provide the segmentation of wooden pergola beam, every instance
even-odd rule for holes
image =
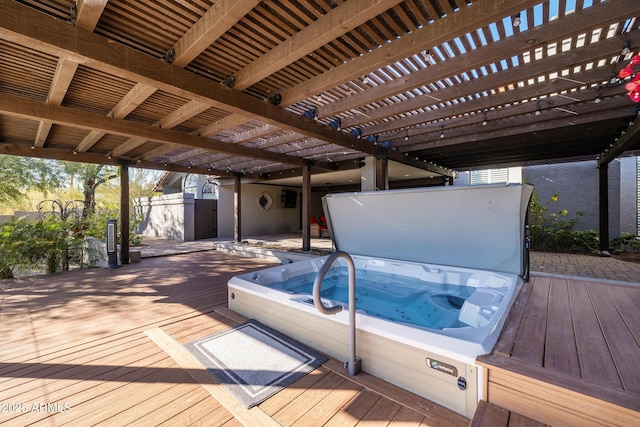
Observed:
[[[403,0],[360,0],[356,2],[346,2],[333,9],[300,31],[235,74],[235,89],[242,90],[258,82],[357,27],[374,18],[385,11],[401,2]]]
[[[640,141],[640,118],[637,112],[635,116],[629,123],[627,128],[622,131],[619,137],[615,141],[611,142],[610,147],[600,155],[599,162],[600,165],[605,165],[609,163],[626,151],[630,149]]]
[[[93,153],[74,153],[66,149],[48,147],[46,148],[39,148],[35,147],[28,141],[9,141],[5,140],[0,142],[0,154],[27,157],[66,161],[89,163],[94,164],[115,165],[116,161],[101,154]],[[127,163],[130,167],[185,173],[191,173],[207,175],[214,175],[224,177],[230,177],[234,175],[229,171],[195,166],[195,167],[167,164],[166,165],[155,162],[120,160],[120,163]],[[258,175],[248,173],[244,174],[249,178],[257,178]]]
[[[179,67],[185,67],[202,52],[206,49],[249,12],[261,1],[259,0],[219,0],[180,38],[172,48],[173,58],[172,63]]]
[[[117,119],[67,107],[53,105],[6,94],[0,98],[0,112],[7,115],[11,116],[37,120],[44,120],[68,126],[90,130],[98,130],[108,133],[126,136],[134,135],[145,140],[176,144],[262,160],[294,165],[299,165],[303,164],[304,159],[234,144],[230,144],[216,140],[169,129],[164,129],[137,122]],[[318,167],[331,170],[334,166],[321,162]]]
[[[374,50],[369,53],[323,73],[282,93],[282,105],[288,106],[307,98],[312,94],[321,93],[353,79],[431,48],[435,46],[452,40],[460,35],[473,31],[482,26],[487,25],[501,19],[506,15],[516,13],[538,4],[540,0],[480,0],[474,2],[473,6],[464,8],[458,12],[453,13],[444,19],[439,19],[423,28]]]
[[[480,49],[476,49],[416,71],[400,79],[396,79],[327,105],[318,109],[318,117],[326,117],[366,105],[384,98],[409,91],[414,88],[436,82],[455,74],[489,65],[504,60],[507,52],[510,57],[517,53],[532,51],[537,47],[575,37],[583,33],[588,33],[605,22],[619,22],[627,17],[633,0],[622,0],[616,3],[595,5],[577,15],[572,15],[550,22],[543,27],[533,28],[525,32],[500,40]],[[560,68],[574,66],[578,61],[587,62],[586,54],[591,58],[600,58],[614,52],[619,53],[623,40],[619,38],[611,38],[564,52],[526,64],[522,64],[512,70],[475,79],[471,82],[456,85],[433,94],[443,101],[510,84],[534,74],[540,75]],[[399,104],[396,108],[384,108],[376,115],[367,112],[368,117],[361,116],[342,122],[345,127],[356,126],[371,119],[378,120],[435,103],[431,100],[417,98],[412,102]],[[640,41],[635,34],[636,40],[627,40],[633,47]],[[567,20],[572,20],[569,26]]]
[[[121,45],[112,43],[103,37],[68,25],[17,3],[0,2],[0,16],[7,18],[0,21],[0,38],[85,65],[117,76],[153,86],[177,96],[210,104],[220,109],[236,113],[314,138],[372,155],[382,155],[387,154],[383,147],[367,143],[345,133],[337,132],[330,127],[302,117],[266,102],[257,102],[255,98],[222,85],[213,83],[208,79]],[[439,173],[448,173],[444,167],[434,171],[431,165],[390,152],[389,159]]]

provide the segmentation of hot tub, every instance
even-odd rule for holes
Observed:
[[[431,400],[468,417],[472,416],[482,395],[483,373],[475,363],[476,357],[491,351],[528,270],[525,229],[526,212],[532,188],[527,185],[512,185],[332,194],[324,197],[325,212],[336,248],[350,254],[356,270],[356,353],[360,357],[362,370]],[[347,310],[329,316],[321,313],[313,304],[311,284],[328,257],[322,257],[233,277],[229,283],[229,306],[233,310],[260,321],[335,358],[346,361],[349,356],[349,322]],[[347,264],[339,258],[324,277],[321,294],[323,306],[341,305],[348,309],[346,288]]]

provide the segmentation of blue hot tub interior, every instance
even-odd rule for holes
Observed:
[[[476,291],[476,287],[429,282],[413,277],[361,269],[356,269],[356,311],[372,316],[420,327],[434,329],[456,328],[469,326],[459,321],[460,310],[465,300]],[[325,276],[322,286],[322,298],[338,302],[346,307],[348,299],[348,277],[346,267],[335,267]],[[312,272],[288,278],[283,281],[271,283],[269,288],[296,295],[311,295],[316,273]],[[313,305],[312,297],[302,301]]]

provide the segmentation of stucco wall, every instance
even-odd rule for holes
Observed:
[[[301,199],[300,190],[295,188],[257,184],[243,184],[241,189],[242,227],[241,232],[243,238],[257,235],[274,234],[300,231],[301,221],[300,217],[301,207]],[[218,237],[225,238],[234,238],[234,187],[232,183],[225,182],[219,187],[218,222]],[[296,191],[298,195],[295,208],[282,208],[281,193],[284,189]],[[271,208],[267,210],[262,209],[256,202],[263,191],[270,194],[273,201]]]
[[[195,202],[193,194],[186,194],[178,193],[139,199],[135,199],[134,206],[137,215],[141,215],[144,219],[142,223],[141,222],[135,232],[143,235],[183,241],[193,241],[195,236],[194,223],[194,206]]]

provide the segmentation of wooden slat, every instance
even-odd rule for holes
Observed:
[[[507,427],[509,420],[509,411],[500,407],[483,400],[479,402],[478,407],[470,424],[470,427]]]
[[[394,385],[385,383],[379,379],[361,371],[358,375],[348,378],[366,389],[372,389],[376,390],[386,398],[411,408],[425,416],[429,422],[441,425],[457,425],[461,423],[465,424],[469,421],[463,416],[434,403],[424,399],[408,391]],[[329,359],[323,366],[330,369],[334,372],[344,376],[348,376],[343,363],[334,359]]]
[[[570,281],[570,290],[571,308],[576,320],[574,324],[577,352],[579,358],[581,370],[580,376],[587,380],[610,387],[621,389],[622,385],[606,342],[599,325],[593,306],[583,282]]]
[[[548,281],[538,280],[533,288],[525,310],[513,349],[511,357],[540,366],[542,366],[544,358],[544,345],[545,339],[548,295],[550,283]]]
[[[601,286],[596,286],[589,284],[587,288],[592,299],[595,311],[617,369],[620,374],[624,389],[640,395],[640,351],[639,343],[634,339],[634,335],[630,332],[629,327],[624,321],[617,309],[605,287]],[[637,324],[632,326],[637,327]]]
[[[423,425],[428,425],[426,418],[421,414],[403,405],[394,418],[389,424],[389,427],[401,427],[405,426],[409,423],[413,423]]]
[[[559,407],[572,408],[579,407],[581,413],[589,413],[593,416],[602,420],[616,420],[622,423],[638,418],[640,414],[640,399],[634,394],[609,388],[597,387],[593,383],[584,381],[580,379],[558,374],[544,368],[509,358],[497,357],[479,363],[489,369],[489,384],[488,401],[531,417],[538,420],[535,414],[535,405],[526,402],[529,397],[543,400]],[[517,401],[524,400],[517,405],[529,405],[532,411],[526,412],[518,408],[513,408],[501,400],[494,400],[497,386],[517,392],[518,396],[511,396],[505,391],[503,396]]]
[[[504,356],[510,356],[526,306],[530,293],[537,278],[533,278],[528,282],[523,284],[523,286],[518,295],[510,311],[507,320],[492,353]]]
[[[635,327],[640,324],[640,292],[634,292],[633,288],[616,286],[608,289],[611,297],[622,319],[629,329],[629,331],[636,341],[640,346],[640,328]]]
[[[77,8],[75,25],[88,31],[92,31],[94,30],[107,3],[107,0],[101,0],[97,1],[93,0],[78,0],[76,6]]]
[[[329,395],[333,390],[341,387],[345,379],[334,373],[330,373],[307,389],[296,398],[290,402],[278,412],[272,415],[272,418],[281,425],[294,425],[306,411],[309,406],[313,407]]]
[[[380,426],[386,426],[389,419],[393,419],[401,408],[399,404],[388,399],[380,399],[374,407],[363,416],[362,421],[365,425]]]
[[[236,75],[236,88],[240,90],[248,87],[298,59],[319,48],[352,29],[373,18],[383,11],[397,4],[399,0],[368,0],[356,3],[348,2],[339,7],[334,9],[300,31],[293,37],[289,39],[240,71]],[[326,31],[330,27],[333,31]]]
[[[348,409],[337,413],[323,426],[327,427],[346,427],[356,425],[369,411],[377,402],[380,398],[380,396],[374,392],[366,389],[364,392],[359,394],[349,401],[346,406]]]
[[[555,280],[550,289],[547,322],[547,331],[545,338],[544,367],[570,375],[580,377],[580,367],[577,354],[571,308],[569,297],[568,285],[566,280]]]
[[[587,416],[582,413],[569,410],[565,407],[551,403],[536,397],[533,397],[525,393],[498,385],[493,387],[493,399],[496,405],[507,407],[512,411],[524,414],[551,425],[560,425],[588,427],[600,427],[611,426],[610,423]]]
[[[222,1],[217,1],[202,17],[199,21],[195,23],[173,47],[175,54],[173,64],[177,66],[183,67],[187,65],[250,11],[260,2],[256,0],[248,1],[224,0]]]
[[[309,411],[301,415],[293,425],[303,427],[315,425],[316,426],[324,425],[335,414],[341,411],[349,401],[355,397],[358,393],[362,392],[362,388],[349,381],[343,381],[336,389],[337,393],[332,393],[327,395],[316,405]],[[421,420],[415,421],[420,422]]]
[[[509,419],[509,423],[508,427],[545,427],[545,424],[537,421],[533,419],[517,413],[511,412]]]
[[[499,339],[497,349],[490,355],[478,357],[478,363],[488,369],[487,380],[488,401],[536,420],[553,425],[633,425],[640,416],[640,394],[637,390],[638,372],[635,360],[640,360],[638,337],[640,322],[637,303],[640,299],[640,287],[613,285],[569,279],[535,277],[530,295],[520,294],[527,299],[523,316],[510,316],[505,327],[506,336]],[[535,334],[537,328],[539,335],[547,337],[545,346]],[[513,352],[509,353],[509,345],[514,339]],[[546,363],[539,363],[541,353]]]

